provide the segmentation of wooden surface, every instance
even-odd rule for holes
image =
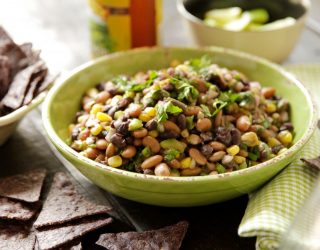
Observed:
[[[41,124],[40,111],[36,110],[28,115],[19,126],[17,131],[14,135],[4,146],[0,147],[0,176],[18,173],[30,168],[45,167],[52,173],[58,170],[68,171],[74,178],[81,191],[91,199],[99,203],[112,205],[115,209],[113,216],[118,219],[112,229],[116,230],[143,230],[161,227],[185,219],[190,222],[190,227],[183,245],[182,249],[212,249],[216,250],[233,249],[254,249],[255,239],[238,238],[237,229],[243,215],[247,201],[246,195],[228,202],[202,207],[190,208],[163,208],[140,204],[116,197],[96,187],[84,177],[74,168],[60,157],[56,151],[51,149],[47,141]],[[0,24],[6,28],[18,42],[32,41],[36,48],[41,48],[44,57],[53,72],[65,72],[90,59],[87,19],[88,8],[85,0],[11,0],[0,2]],[[285,63],[320,63],[320,0],[313,0],[313,6],[306,26],[296,47]],[[182,22],[175,8],[173,0],[164,0],[165,16],[162,29],[165,33],[163,40],[163,45],[190,45],[187,34],[182,27]]]

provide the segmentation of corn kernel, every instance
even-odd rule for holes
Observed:
[[[231,146],[228,148],[227,149],[228,154],[232,155],[233,156],[237,155],[239,153],[240,149],[238,145],[234,145],[232,146]]]
[[[276,138],[270,137],[267,139],[267,142],[269,147],[273,147],[281,144]]]
[[[122,96],[120,95],[116,95],[111,99],[111,103],[109,104],[113,105],[116,105],[122,98]]]
[[[285,145],[287,145],[291,143],[293,138],[292,133],[287,130],[283,130],[285,131],[281,131],[278,135],[279,140]]]
[[[185,169],[186,168],[190,168],[192,159],[191,157],[187,157],[185,158],[182,160],[181,160],[180,164],[181,162],[181,168]]]
[[[130,131],[134,131],[139,129],[143,127],[143,125],[141,121],[141,120],[135,118],[130,121],[128,130]]]
[[[244,133],[241,137],[241,141],[245,144],[250,147],[253,147],[259,145],[260,142],[258,137],[256,133],[254,132],[248,132]]]
[[[112,120],[112,116],[111,118],[108,114],[101,112],[97,112],[96,117],[96,118],[102,122],[111,122]]]
[[[102,111],[102,105],[100,104],[94,104],[91,109],[90,112],[90,114],[97,114],[97,113]]]
[[[148,115],[143,113],[139,115],[139,120],[141,120],[143,122],[147,122],[153,118]]]
[[[102,130],[102,126],[99,124],[95,125],[93,128],[92,127],[90,131],[92,135],[96,136],[96,135],[100,134]]]
[[[272,113],[276,111],[277,109],[276,105],[274,104],[276,103],[271,102],[267,102],[269,103],[266,103],[265,111],[268,113]]]
[[[239,156],[234,156],[234,161],[238,164],[243,164],[241,163],[245,162],[245,157]]]
[[[144,111],[145,114],[151,117],[155,117],[156,113],[156,109],[152,107],[147,107]]]
[[[120,111],[115,112],[114,117],[114,119],[118,119],[123,116],[124,116],[125,112],[120,110]]]
[[[149,131],[148,135],[155,138],[158,137],[159,134],[157,130],[151,130],[153,131]]]
[[[109,166],[114,167],[116,168],[121,166],[122,164],[122,160],[121,156],[117,155],[116,155],[114,156],[113,156],[109,158],[108,158],[107,162]]]
[[[124,95],[122,96],[125,98],[134,98],[135,96],[135,92],[131,91],[126,91]]]
[[[285,152],[286,150],[287,152],[287,148],[283,148],[278,152],[278,156],[279,155]]]

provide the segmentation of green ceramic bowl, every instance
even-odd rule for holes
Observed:
[[[76,69],[66,78],[55,85],[50,91],[44,104],[43,115],[44,126],[51,141],[61,153],[68,160],[84,175],[100,187],[116,195],[132,200],[143,203],[165,206],[198,206],[227,200],[252,191],[260,186],[284,168],[296,155],[310,138],[316,126],[315,111],[309,95],[301,83],[280,67],[265,60],[243,53],[221,48],[199,49],[169,48],[145,48],[113,54],[90,62]],[[242,71],[252,79],[259,81],[264,85],[274,86],[279,94],[289,100],[292,106],[292,121],[295,127],[296,134],[294,144],[287,152],[268,161],[250,168],[238,171],[212,176],[184,177],[159,177],[130,172],[102,165],[80,155],[65,143],[68,137],[67,129],[69,124],[74,122],[75,114],[80,109],[80,100],[86,90],[100,82],[122,73],[132,74],[138,71],[168,67],[170,62],[175,59],[183,60],[200,57],[205,54],[209,55],[215,63],[224,66]]]

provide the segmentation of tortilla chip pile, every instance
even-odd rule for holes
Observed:
[[[29,104],[33,98],[46,89],[53,79],[52,77],[48,76],[48,70],[46,64],[40,57],[40,52],[32,49],[32,43],[26,43],[18,46],[11,38],[4,29],[0,25],[0,116],[5,115],[21,107],[21,106]]]
[[[87,200],[81,195],[77,191],[70,178],[64,172],[59,172],[54,175],[53,181],[51,187],[40,212],[41,204],[40,200],[43,183],[46,176],[46,170],[42,169],[36,169],[25,173],[0,179],[0,249],[4,250],[8,249],[12,250],[19,249],[28,250],[39,249],[43,250],[56,249],[84,249],[81,241],[85,235],[98,229],[104,227],[112,222],[112,218],[108,214],[112,209],[109,207],[95,204]],[[96,244],[101,248],[110,249],[130,249],[134,250],[147,249],[179,249],[188,227],[188,223],[184,221],[174,225],[157,230],[142,232],[125,232],[116,234],[112,233],[102,234]]]

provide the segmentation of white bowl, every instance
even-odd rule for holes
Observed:
[[[189,12],[186,7],[186,3],[192,2],[192,0],[177,0],[177,7],[185,22],[191,36],[193,43],[198,46],[218,46],[240,50],[269,59],[276,62],[281,62],[286,59],[294,47],[304,26],[305,21],[308,11],[310,8],[310,0],[296,0],[298,1],[291,0],[291,2],[300,3],[305,9],[305,13],[297,19],[295,23],[282,28],[262,31],[232,31],[206,25],[202,20]],[[203,4],[204,1],[200,1],[196,4]]]
[[[13,134],[18,124],[26,114],[39,105],[44,99],[47,93],[47,91],[45,91],[41,93],[34,99],[33,99],[31,103],[27,105],[23,106],[16,110],[4,116],[0,116],[0,146],[4,144],[9,137]]]

